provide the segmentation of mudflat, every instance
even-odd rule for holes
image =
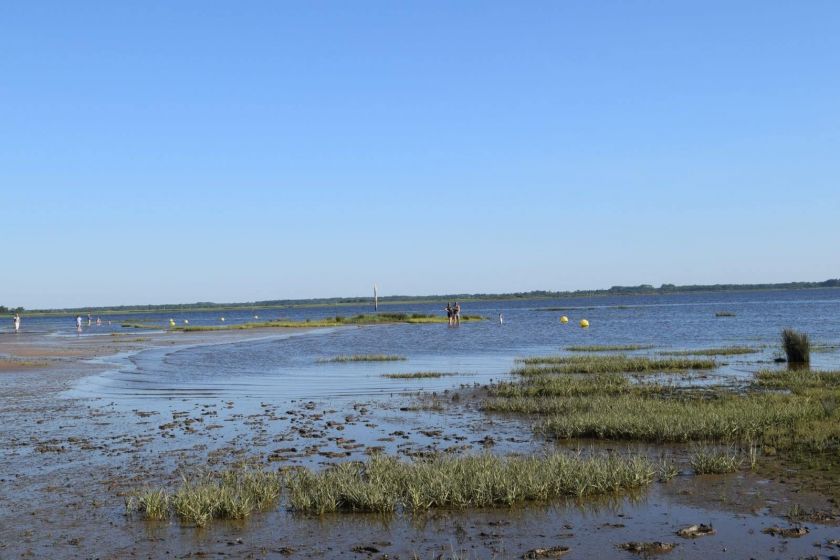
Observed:
[[[5,369],[0,404],[0,437],[4,451],[0,463],[0,557],[103,558],[145,557],[342,558],[348,557],[433,558],[550,557],[562,553],[564,558],[628,557],[655,552],[683,558],[832,556],[839,539],[836,477],[827,465],[765,460],[728,474],[696,474],[690,464],[698,449],[691,445],[577,439],[558,441],[538,436],[528,415],[492,413],[484,410],[488,389],[478,385],[456,387],[445,392],[316,399],[241,398],[218,394],[137,398],[110,397],[105,384],[101,395],[78,397],[70,391],[79,381],[118,367],[114,360],[152,352],[165,356],[187,346],[241,344],[273,333],[251,332],[151,333],[138,337],[104,336],[22,341],[20,337],[0,336],[0,352],[6,361],[28,360],[40,365]],[[340,512],[317,515],[295,510],[284,487],[278,502],[241,520],[214,520],[202,528],[171,515],[155,522],[126,507],[126,499],[147,488],[177,491],[185,474],[250,466],[271,471],[310,469],[314,474],[341,462],[364,461],[382,453],[408,463],[435,457],[457,457],[483,454],[532,456],[555,452],[587,457],[620,456],[667,457],[674,471],[640,488],[581,498],[570,497],[491,508],[434,508],[412,511],[400,507],[388,514]],[[691,539],[677,533],[694,526],[712,526]]]

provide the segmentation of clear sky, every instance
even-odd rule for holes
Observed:
[[[822,280],[840,275],[840,3],[835,1],[775,1],[323,2],[230,1],[52,2],[6,2],[0,12],[0,208],[2,212],[0,304],[26,308],[207,301],[221,302],[368,294],[375,280],[384,295],[606,288],[612,285]]]

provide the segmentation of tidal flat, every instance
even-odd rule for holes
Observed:
[[[651,366],[662,349],[692,349],[686,340],[657,339],[650,331],[606,336],[596,329],[610,318],[594,316],[589,332],[557,326],[538,347],[504,343],[519,329],[517,313],[506,311],[504,327],[485,321],[450,329],[440,324],[409,324],[284,331],[254,329],[187,333],[144,333],[144,337],[0,337],[0,355],[50,362],[48,367],[3,372],[1,436],[7,451],[0,460],[0,557],[156,557],[349,558],[517,558],[537,550],[568,548],[563,558],[638,557],[626,543],[674,542],[671,557],[829,557],[840,537],[835,430],[836,353],[821,353],[810,372],[773,365],[773,340],[747,336],[697,341],[696,348],[756,347],[762,350],[696,369]],[[603,371],[518,375],[516,358],[555,359],[566,346],[628,346],[630,337],[651,342],[643,370],[626,372],[612,364]],[[398,354],[406,360],[329,362],[320,358]],[[676,533],[698,524],[712,525],[714,532],[692,539]],[[439,377],[412,375],[425,372],[453,372]],[[837,342],[818,333],[817,339],[829,346]]]

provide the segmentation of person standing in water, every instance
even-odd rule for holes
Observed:
[[[448,326],[453,326],[453,310],[451,305],[448,301],[445,310],[447,313],[448,322]]]
[[[456,300],[453,311],[454,317],[455,326],[459,326],[460,325],[461,313],[461,307]]]
[[[20,326],[20,321],[21,321],[19,313],[15,313],[14,317],[13,318],[14,331],[16,334],[19,332]]]
[[[499,316],[499,324],[502,325],[503,323],[503,315],[500,311]]]
[[[77,332],[80,333],[82,332],[82,318],[79,314],[76,318],[76,324]]]
[[[89,328],[92,324],[92,320],[91,315],[92,314],[88,313],[87,320],[87,325]]]

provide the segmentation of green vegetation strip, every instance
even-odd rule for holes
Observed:
[[[361,314],[351,317],[338,316],[319,319],[298,321],[281,319],[261,322],[254,322],[238,324],[211,326],[193,325],[172,327],[171,330],[189,332],[224,330],[236,330],[262,328],[317,328],[341,326],[387,324],[401,323],[414,324],[447,323],[448,319],[444,316],[421,314],[393,313],[381,313],[377,314]],[[461,318],[462,322],[482,321],[484,317],[476,315],[466,315]]]
[[[683,358],[659,359],[653,359],[645,357],[630,357],[622,355],[611,355],[607,356],[554,356],[525,358],[516,360],[526,366],[515,369],[512,373],[526,376],[559,373],[567,374],[572,373],[646,373],[669,372],[687,370],[712,369],[718,365],[714,360],[706,359],[687,359]]]
[[[392,361],[404,361],[408,359],[404,356],[394,355],[341,355],[333,357],[317,359],[318,363],[333,363],[356,362],[369,362]]]
[[[545,412],[554,415],[537,425],[538,432],[561,439],[582,438],[660,442],[716,441],[723,442],[744,442],[761,438],[774,431],[792,429],[797,423],[822,417],[823,411],[817,402],[802,402],[787,395],[769,394],[756,394],[745,396],[724,394],[713,398],[693,397],[679,399],[632,395],[625,394],[612,397],[596,396],[576,399],[548,400],[542,404]]]
[[[806,369],[799,370],[765,370],[755,373],[755,383],[759,386],[771,389],[788,390],[795,394],[809,394],[811,389],[840,389],[840,371],[814,371]]]
[[[121,324],[122,328],[147,329],[161,329],[163,328],[160,324],[144,323],[135,323],[125,322]]]
[[[415,372],[411,373],[396,373],[384,374],[383,377],[391,379],[414,379],[437,378],[454,375],[454,373],[430,372]]]
[[[571,346],[566,348],[567,351],[574,352],[602,352],[625,351],[634,351],[654,348],[652,345],[647,345],[629,344],[627,345],[600,345],[578,346]]]
[[[743,461],[736,452],[732,452],[709,450],[698,450],[691,458],[690,462],[692,467],[697,474],[722,474],[736,472],[742,466]]]
[[[658,469],[646,458],[639,456],[626,457],[614,454],[586,457],[574,454],[555,453],[538,457],[497,457],[489,454],[457,457],[441,457],[410,463],[378,454],[365,462],[340,463],[317,472],[302,467],[283,473],[238,468],[219,474],[205,474],[184,478],[174,494],[163,488],[135,491],[126,500],[126,509],[151,520],[167,520],[174,516],[182,522],[202,526],[214,519],[243,519],[255,511],[264,510],[278,503],[284,484],[288,490],[288,505],[295,512],[311,514],[338,512],[370,512],[421,511],[436,508],[504,507],[530,501],[546,501],[561,497],[581,497],[616,493],[646,486],[657,476]]]
[[[736,355],[751,354],[759,352],[759,349],[741,346],[731,346],[733,347],[728,347],[705,349],[684,350],[674,351],[666,351],[660,352],[661,355],[674,356],[706,356],[729,355]]]
[[[317,473],[304,469],[295,472],[289,480],[289,503],[294,511],[313,514],[321,514],[340,511],[367,512],[392,512],[400,508],[417,511],[439,508],[501,507],[529,501],[544,501],[567,496],[579,497],[612,493],[645,486],[654,479],[657,470],[646,458],[611,455],[595,457],[556,453],[543,457],[498,457],[491,455],[439,458],[423,462],[405,463],[393,458],[376,456],[364,463],[343,463]]]
[[[818,371],[796,369],[781,371],[760,371],[753,382],[738,388],[691,388],[648,383],[615,373],[597,373],[588,375],[556,374],[523,377],[520,381],[500,383],[486,388],[487,395],[480,404],[484,411],[534,415],[536,432],[556,439],[594,439],[658,442],[703,442],[719,444],[757,445],[778,451],[803,452],[838,452],[840,444],[840,371]]]

